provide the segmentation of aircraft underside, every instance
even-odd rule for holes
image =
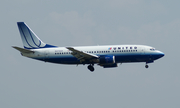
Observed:
[[[54,58],[56,57],[40,58],[33,58],[35,59],[43,61],[52,63],[63,64],[75,65],[84,64],[82,65],[88,64],[88,69],[93,72],[94,70],[94,64],[97,64],[101,66],[107,65],[109,67],[107,68],[116,67],[118,66],[114,64],[120,63],[139,62],[144,62],[146,63],[145,67],[148,68],[148,65],[146,64],[151,63],[155,60],[159,58],[159,56],[145,55],[140,54],[138,55],[129,55],[115,56],[115,63],[111,64],[102,64],[94,62],[88,61],[86,61],[82,62],[75,57],[71,56],[73,57],[58,57]],[[108,67],[103,67],[106,68]]]

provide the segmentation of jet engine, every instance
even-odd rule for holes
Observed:
[[[114,64],[115,62],[115,56],[107,55],[105,56],[100,56],[99,59],[99,63],[102,64]]]

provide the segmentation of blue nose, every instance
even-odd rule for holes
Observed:
[[[159,52],[158,55],[160,58],[166,55],[162,52]]]

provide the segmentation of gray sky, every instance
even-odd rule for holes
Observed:
[[[4,0],[0,0],[0,33],[1,37],[0,42],[1,47],[0,66],[0,107],[3,108],[74,108],[179,108],[180,106],[179,99],[180,101],[180,75],[179,66],[180,62],[179,57],[180,52],[179,48],[180,42],[180,20],[179,7],[180,1],[172,0],[167,1],[161,0],[153,0],[149,1],[141,0],[70,0],[16,0],[12,1]],[[95,72],[91,73],[86,66],[64,65],[45,63],[20,56],[20,53],[11,47],[14,45],[22,47],[22,43],[16,22],[21,21],[26,22],[35,33],[46,43],[61,46],[99,45],[124,44],[140,44],[152,46],[165,53],[165,57],[162,58],[149,65],[149,69],[145,69],[145,63],[138,63],[122,64],[117,68],[105,69],[95,65]]]

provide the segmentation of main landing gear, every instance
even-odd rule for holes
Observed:
[[[94,68],[92,64],[90,64],[90,66],[89,64],[87,68],[92,72],[94,71]]]

